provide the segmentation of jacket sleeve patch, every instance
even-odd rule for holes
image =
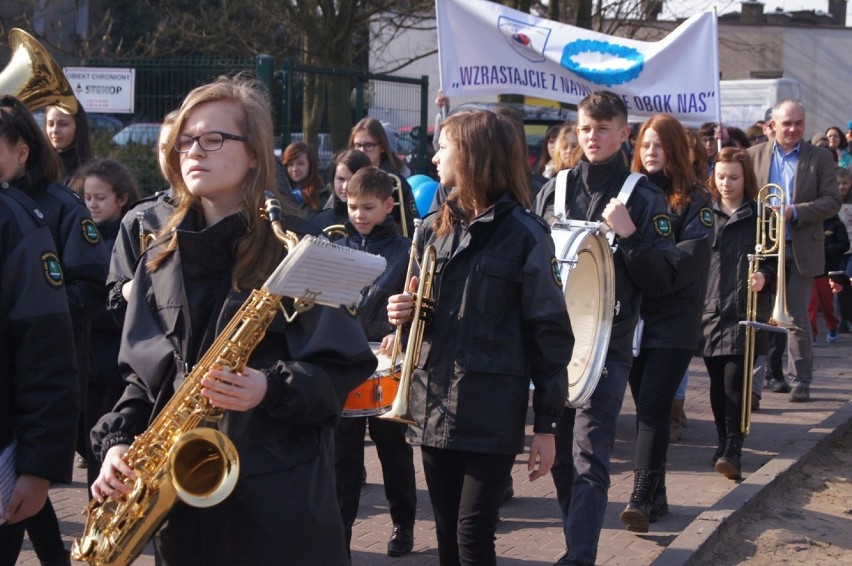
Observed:
[[[92,220],[88,219],[84,219],[82,222],[82,230],[83,236],[86,242],[93,245],[100,243],[101,237],[96,225]]]
[[[655,230],[660,236],[667,237],[671,236],[672,232],[672,227],[670,217],[666,214],[658,214],[652,218],[652,223]]]
[[[58,256],[53,252],[44,252],[41,257],[45,278],[49,285],[53,287],[61,287],[63,284],[63,275],[61,265]]]
[[[707,227],[712,227],[714,223],[714,219],[712,210],[707,207],[703,207],[699,212],[699,218],[702,224]]]
[[[562,290],[562,285],[561,270],[560,265],[558,261],[555,257],[551,257],[551,271],[555,284]]]

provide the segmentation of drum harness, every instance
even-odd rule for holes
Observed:
[[[569,219],[567,207],[568,176],[573,169],[563,169],[557,173],[556,181],[554,207],[553,211],[556,223],[562,224],[572,228],[580,228],[590,231],[599,232],[604,234],[614,254],[618,248],[615,242],[615,232],[604,222],[585,221]],[[626,205],[638,182],[647,178],[643,174],[632,172],[626,178],[616,199]],[[638,356],[642,333],[645,322],[640,318],[635,328],[633,342],[633,351],[634,357]],[[614,314],[618,316],[620,309],[620,302],[616,300]],[[570,263],[572,259],[557,259],[561,263]]]

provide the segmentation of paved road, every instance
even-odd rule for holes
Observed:
[[[709,463],[716,441],[709,399],[709,380],[700,359],[693,360],[685,410],[690,420],[681,441],[669,447],[668,487],[671,512],[643,535],[628,533],[617,519],[632,490],[632,453],[635,417],[633,404],[628,392],[618,426],[618,434],[612,465],[612,485],[609,492],[610,502],[599,547],[598,563],[604,565],[683,564],[707,536],[725,517],[739,508],[838,427],[844,426],[852,414],[852,335],[842,334],[837,344],[825,344],[823,333],[815,348],[815,375],[810,404],[790,404],[787,395],[765,392],[760,411],[754,414],[751,435],[746,439],[743,460],[744,482],[733,482],[714,472]],[[526,477],[526,453],[517,459],[513,472],[516,496],[503,507],[496,541],[499,565],[550,565],[565,551],[553,484],[548,477],[531,483]],[[373,445],[367,444],[368,484],[364,487],[359,516],[353,532],[353,565],[400,566],[438,564],[431,510],[417,450],[414,455],[417,466],[418,509],[414,553],[404,558],[391,558],[384,555],[391,524],[381,482],[381,472]],[[82,532],[83,518],[80,513],[86,502],[83,470],[75,470],[74,483],[51,490],[51,498],[57,511],[68,546]],[[27,540],[18,564],[39,565]],[[151,553],[144,553],[135,564],[142,566],[154,565]]]

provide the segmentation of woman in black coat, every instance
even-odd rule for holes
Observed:
[[[456,187],[438,213],[425,218],[416,243],[421,255],[430,244],[436,247],[437,267],[433,284],[435,308],[426,327],[420,360],[416,362],[411,393],[411,409],[418,426],[426,481],[435,516],[440,564],[495,564],[494,535],[500,506],[516,454],[523,451],[530,382],[536,386],[533,395],[534,431],[528,467],[531,481],[547,475],[555,457],[555,431],[567,394],[567,365],[574,344],[551,239],[544,221],[529,211],[528,173],[525,164],[525,149],[514,126],[505,118],[489,111],[476,111],[454,115],[443,123],[438,151],[434,158],[442,184]],[[412,296],[403,294],[390,297],[387,312],[392,324],[406,323],[412,316]]]
[[[757,206],[755,201],[758,189],[751,161],[745,149],[723,148],[716,158],[713,175],[708,186],[714,200],[713,208],[715,220],[709,275],[702,322],[703,356],[711,381],[711,404],[719,442],[713,458],[715,469],[730,479],[738,479],[741,475],[741,451],[744,437],[741,425],[745,361],[744,354],[746,327],[738,323],[747,319],[748,292],[757,292],[757,322],[767,322],[772,306],[771,287],[775,280],[776,262],[770,258],[760,262],[759,268],[750,277],[749,254],[754,254],[757,231]],[[764,331],[757,331],[755,355],[766,354],[766,338]]]
[[[193,90],[184,101],[168,143],[176,150],[168,155],[167,175],[176,200],[175,211],[137,267],[127,310],[119,361],[126,374],[127,388],[112,412],[104,416],[92,432],[93,448],[104,461],[92,491],[96,500],[127,494],[138,473],[121,460],[135,436],[144,431],[243,304],[252,289],[260,287],[285,254],[269,225],[257,213],[274,178],[271,117],[262,86],[252,80],[223,78]],[[348,392],[374,372],[376,362],[358,321],[344,309],[317,305],[288,322],[278,312],[241,373],[212,369],[203,377],[201,395],[225,412],[221,420],[202,425],[217,428],[231,439],[240,457],[239,477],[232,493],[218,505],[202,509],[178,502],[171,509],[155,540],[163,564],[343,564],[347,561],[342,522],[334,493],[333,431]],[[293,301],[285,298],[282,305],[293,313]]]
[[[637,411],[637,435],[634,460],[634,487],[627,506],[619,517],[628,530],[647,533],[651,521],[668,511],[664,483],[665,465],[669,440],[669,419],[674,396],[700,341],[700,320],[706,284],[713,219],[708,192],[696,181],[690,162],[686,132],[676,118],[668,114],[657,114],[644,123],[638,134],[632,171],[642,173],[663,190],[671,223],[671,230],[676,246],[677,277],[671,289],[662,294],[648,291],[643,299],[640,311],[644,324],[639,355],[634,360],[629,376],[629,383]]]

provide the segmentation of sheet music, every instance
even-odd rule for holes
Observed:
[[[15,464],[15,459],[17,443],[16,440],[12,440],[0,453],[0,526],[4,523],[5,510],[7,506],[17,479]]]
[[[321,304],[336,307],[342,305],[354,307],[360,303],[362,289],[370,285],[386,269],[386,260],[380,256],[334,244],[326,240],[312,236],[305,236],[277,267],[264,285],[269,292],[294,298],[303,298]]]

